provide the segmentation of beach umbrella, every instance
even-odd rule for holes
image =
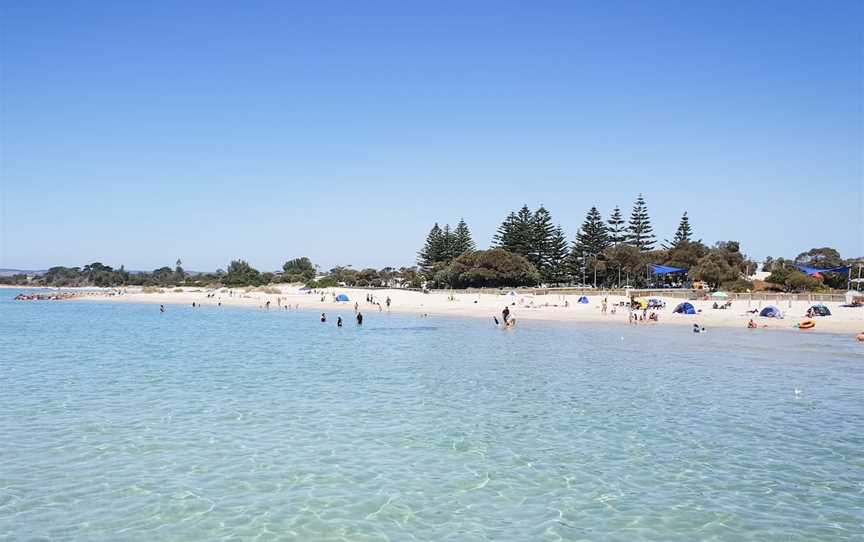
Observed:
[[[724,299],[728,298],[728,294],[724,292],[719,291],[711,294],[711,297],[717,299]]]

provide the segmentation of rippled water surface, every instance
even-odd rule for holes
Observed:
[[[864,517],[864,348],[843,336],[718,329],[696,336],[683,327],[628,328],[530,322],[511,332],[495,331],[488,321],[369,313],[361,330],[348,317],[345,328],[319,323],[314,313],[171,306],[161,315],[158,306],[83,302],[13,302],[14,290],[0,292],[0,539],[149,540],[289,539],[304,540],[862,540]]]

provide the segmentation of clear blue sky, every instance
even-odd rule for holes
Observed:
[[[131,269],[154,269],[182,257],[186,269],[213,270],[240,256],[261,269],[276,269],[287,258],[306,254],[326,268],[338,263],[380,267],[411,264],[433,221],[454,223],[464,216],[483,248],[509,209],[544,204],[572,238],[591,204],[605,215],[617,204],[628,214],[637,193],[644,192],[658,237],[671,237],[682,212],[688,210],[696,235],[709,242],[735,238],[752,257],[791,256],[815,246],[834,245],[844,256],[863,255],[864,49],[864,2],[502,2],[5,2],[2,9],[2,216],[0,220],[0,267],[40,268],[98,261]]]

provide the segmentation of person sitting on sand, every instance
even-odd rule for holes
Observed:
[[[757,325],[751,317],[747,325],[748,329],[754,329],[758,327]]]

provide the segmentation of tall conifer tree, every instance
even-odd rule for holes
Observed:
[[[611,244],[616,245],[626,242],[625,222],[622,216],[620,208],[616,206],[607,222],[608,226],[609,240]]]
[[[568,242],[562,228],[558,225],[554,230],[548,250],[547,266],[545,270],[545,276],[541,272],[541,276],[545,282],[553,284],[562,284],[568,282],[569,276],[568,260],[570,256]]]
[[[417,263],[421,273],[427,278],[431,280],[431,276],[435,263],[446,260],[446,243],[443,232],[436,222],[428,234],[423,248],[418,254],[418,258]]]
[[[499,227],[495,237],[493,240],[496,247],[527,257],[530,252],[532,244],[534,232],[533,223],[533,216],[526,204],[516,213],[511,212]]]
[[[648,213],[646,204],[643,195],[639,194],[633,208],[627,230],[627,243],[643,251],[647,251],[652,250],[655,242],[655,237]]]
[[[677,231],[673,240],[673,246],[676,246],[683,242],[691,242],[692,232],[691,227],[689,223],[689,219],[686,210],[682,217]]]
[[[610,246],[610,240],[608,230],[598,209],[592,206],[588,212],[582,226],[576,236],[576,249],[582,252],[589,254],[599,255]]]
[[[551,215],[547,209],[541,205],[534,213],[532,217],[531,230],[532,230],[529,254],[526,256],[529,261],[534,264],[543,276],[550,264],[551,251],[551,247],[555,232],[555,227],[552,222]]]
[[[467,251],[471,251],[475,250],[475,244],[473,240],[467,224],[463,218],[458,223],[453,233],[454,237],[454,257],[457,257]]]

